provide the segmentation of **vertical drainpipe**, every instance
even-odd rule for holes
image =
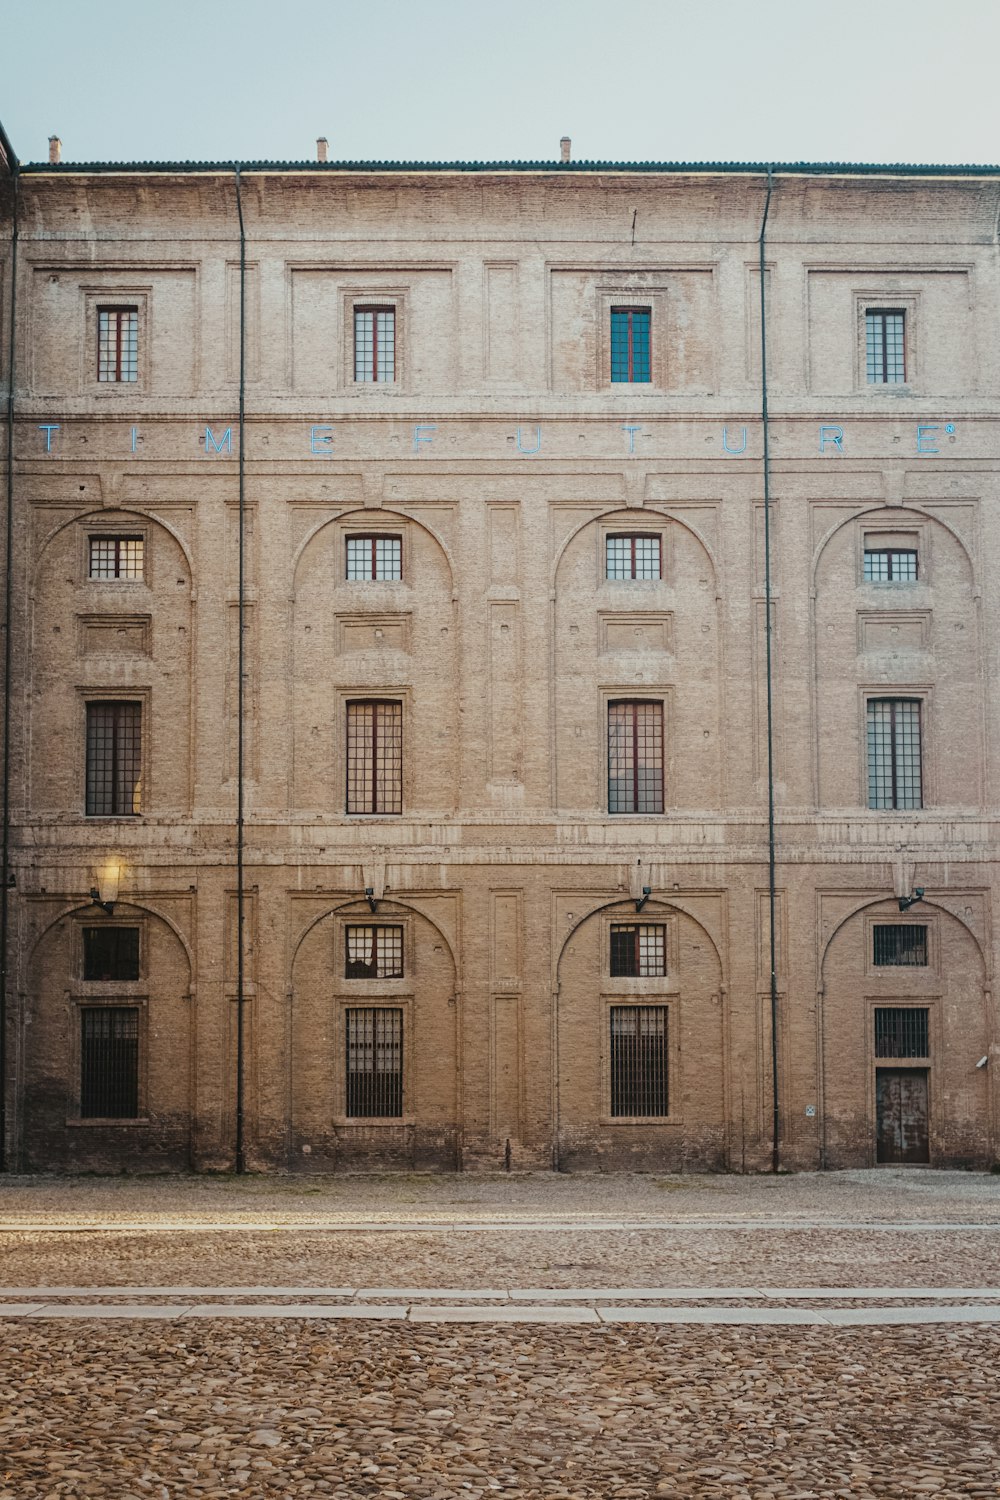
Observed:
[[[244,1121],[244,928],[245,924],[244,859],[245,748],[244,737],[245,533],[245,300],[246,248],[241,196],[240,165],[234,165],[240,243],[239,318],[239,411],[238,422],[239,442],[238,465],[239,487],[238,530],[238,674],[237,707],[238,733],[236,861],[237,869],[237,1027],[235,1171],[241,1175],[245,1170]]]
[[[11,160],[13,203],[12,216],[8,367],[8,384],[6,426],[5,587],[3,694],[2,860],[0,864],[0,1171],[7,1170],[7,1050],[6,1046],[9,936],[10,773],[12,636],[14,449],[14,408],[16,281],[18,230],[18,163],[15,157]]]
[[[761,412],[763,436],[763,482],[765,541],[765,606],[767,734],[769,889],[769,929],[772,1103],[772,1133],[771,1170],[776,1174],[780,1167],[779,1147],[780,1125],[778,1054],[778,1002],[776,964],[776,875],[773,707],[773,644],[771,554],[771,507],[767,369],[765,244],[773,181],[772,167],[769,163],[767,170],[767,190],[759,238],[761,381]]]

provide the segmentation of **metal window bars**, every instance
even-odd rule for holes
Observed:
[[[661,924],[612,924],[610,931],[610,977],[661,977],[666,974],[665,953],[665,926]]]
[[[875,924],[873,928],[873,963],[875,967],[923,967],[928,965],[928,928],[925,924],[902,923]]]
[[[81,1082],[80,1109],[81,1117],[106,1119],[138,1117],[138,1081],[139,1007],[95,1007],[81,1009]]]
[[[140,536],[97,535],[89,537],[89,577],[93,580],[134,580],[143,578],[144,550],[144,539]]]
[[[362,383],[391,383],[395,377],[395,309],[383,307],[356,307],[354,312],[355,362],[355,381]]]
[[[922,805],[921,744],[920,702],[916,700],[879,698],[867,701],[868,805],[870,809],[919,809]]]
[[[102,383],[135,383],[138,378],[138,309],[134,307],[103,307],[98,309],[98,347],[97,380]]]
[[[394,925],[347,925],[345,932],[345,978],[403,978],[403,927]]]
[[[606,537],[606,578],[610,580],[657,580],[661,578],[661,539],[658,535],[636,534],[615,534]]]
[[[346,1012],[346,1115],[357,1118],[400,1118],[403,1113],[403,1010],[397,1007],[350,1008]]]
[[[866,383],[884,384],[901,383],[906,381],[905,360],[905,311],[898,309],[868,309],[865,316],[866,332]]]
[[[608,811],[613,814],[643,813],[656,814],[663,812],[663,707],[660,702],[619,700],[608,705]]]
[[[135,981],[139,979],[139,928],[104,925],[83,928],[83,978],[87,981]]]
[[[402,704],[397,701],[366,700],[347,703],[347,784],[346,809],[347,813],[400,815],[402,811]]]
[[[346,537],[346,576],[347,580],[378,581],[399,581],[401,577],[401,537],[388,535],[361,535]]]
[[[880,1058],[927,1058],[929,1054],[929,1012],[927,1007],[876,1007],[874,1013],[875,1041],[875,1057]]]
[[[667,1028],[667,1006],[615,1006],[610,1009],[610,1111],[612,1117],[666,1117],[669,1112]]]
[[[651,379],[650,345],[651,309],[642,307],[611,308],[611,383],[649,383]]]
[[[864,581],[869,582],[915,582],[918,578],[918,552],[914,549],[866,549],[864,553]]]
[[[86,772],[86,816],[134,816],[141,813],[141,703],[127,701],[100,701],[87,703]]]

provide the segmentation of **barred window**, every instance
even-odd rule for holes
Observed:
[[[401,1117],[403,1112],[403,1075],[402,1066],[403,1010],[396,1007],[349,1008],[346,1012],[346,1112],[349,1117],[364,1118]]]
[[[106,702],[91,702],[87,705],[86,775],[86,816],[133,816],[141,813],[141,703],[118,700]]]
[[[347,781],[346,812],[358,814],[402,814],[402,703],[395,701],[366,700],[347,703]]]
[[[902,383],[906,381],[905,358],[905,311],[901,309],[868,309],[865,314],[866,332],[866,373],[867,383],[883,384]]]
[[[363,383],[389,383],[395,380],[395,309],[390,307],[356,307],[354,311],[355,381]]]
[[[663,706],[660,702],[620,700],[608,704],[608,811],[613,814],[642,813],[663,813]]]
[[[135,383],[138,378],[138,309],[134,307],[100,307],[98,311],[98,357],[97,380],[103,383]]]
[[[83,928],[84,968],[83,978],[88,981],[134,981],[139,979],[139,929],[135,927],[104,926]]]
[[[915,582],[918,578],[918,552],[914,549],[866,549],[864,553],[864,581],[877,583],[890,582]]]
[[[394,925],[348,925],[345,934],[346,961],[345,978],[403,978],[403,927]]]
[[[922,1007],[877,1007],[874,1012],[875,1028],[875,1055],[879,1058],[925,1058],[929,1056],[928,1026],[929,1009]]]
[[[661,578],[661,539],[658,535],[640,534],[609,535],[606,539],[606,578],[610,580],[645,580]]]
[[[651,309],[644,307],[611,308],[611,383],[649,383],[651,379],[650,342]]]
[[[611,1117],[665,1117],[668,1113],[667,1006],[615,1006],[610,1010],[610,1057]]]
[[[926,925],[909,923],[891,924],[875,924],[873,930],[873,963],[875,967],[896,966],[928,966],[928,930]]]
[[[100,534],[89,537],[89,578],[93,580],[134,580],[143,578],[144,552],[144,540],[142,536]]]
[[[867,710],[868,806],[873,809],[919,809],[922,805],[920,702],[915,699],[869,699]]]
[[[397,581],[401,579],[401,537],[388,535],[360,535],[346,537],[346,579],[351,580],[382,580]]]
[[[666,975],[665,948],[665,926],[661,924],[612,924],[610,932],[610,977],[656,977]]]
[[[105,1119],[138,1117],[139,1007],[102,1007],[86,1007],[81,1010],[81,1098],[80,1111],[82,1117]]]

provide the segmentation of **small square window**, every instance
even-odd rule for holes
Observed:
[[[395,307],[355,306],[354,311],[354,357],[355,381],[361,383],[392,383],[395,379]]]
[[[877,924],[873,926],[873,963],[875,967],[899,966],[908,967],[928,965],[928,928],[925,924],[905,923]]]
[[[81,1080],[80,1113],[83,1118],[111,1119],[137,1118],[139,1114],[139,1007],[95,1007],[81,1009]]]
[[[351,979],[386,979],[403,978],[403,926],[366,924],[362,925],[348,925],[345,930],[345,977]]]
[[[665,926],[661,924],[612,924],[610,931],[610,977],[660,977],[666,975],[665,944]]]
[[[401,577],[401,537],[389,535],[359,535],[346,537],[346,576],[347,580],[380,581],[399,581]]]
[[[86,738],[86,816],[133,816],[139,814],[142,806],[141,787],[142,706],[139,702],[113,700],[106,702],[89,702],[86,706],[87,719]]]
[[[918,552],[914,549],[866,549],[864,553],[864,581],[877,583],[898,582],[906,583],[916,582],[918,578]]]
[[[608,535],[606,539],[606,578],[610,580],[648,580],[661,578],[661,539],[659,535],[637,533]]]
[[[880,1058],[925,1058],[929,1056],[928,1009],[924,1007],[877,1007],[874,1012],[875,1028],[875,1057]]]
[[[866,367],[867,384],[893,384],[906,382],[905,309],[880,309],[872,308],[865,311]]]
[[[350,1008],[346,1012],[346,1115],[355,1118],[400,1118],[403,1112],[403,1010],[399,1007]]]
[[[138,535],[115,535],[103,533],[89,536],[89,579],[94,580],[141,580],[143,576],[144,560],[144,538]]]
[[[649,383],[651,379],[651,309],[647,307],[612,307],[611,312],[611,383]]]
[[[138,308],[134,306],[118,307],[98,307],[98,339],[97,380],[102,383],[135,383],[138,379]]]
[[[615,1006],[610,1009],[610,1112],[612,1117],[664,1117],[668,1115],[667,1006]]]
[[[84,968],[83,978],[87,981],[135,981],[139,979],[139,929],[135,927],[106,926],[83,928]]]
[[[879,698],[868,700],[867,707],[868,804],[870,809],[920,809],[922,804],[921,725],[920,704],[918,700]]]

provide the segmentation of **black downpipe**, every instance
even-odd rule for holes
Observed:
[[[776,966],[776,871],[774,779],[772,601],[771,557],[771,501],[767,371],[765,241],[772,191],[772,168],[770,163],[767,170],[767,191],[759,238],[760,320],[761,358],[761,407],[763,438],[763,473],[765,548],[766,671],[769,884],[769,935],[772,1101],[772,1172],[777,1173],[780,1165],[779,1147],[780,1131],[778,1050],[778,1000]]]
[[[237,773],[238,789],[236,862],[237,866],[237,1025],[235,1169],[238,1175],[245,1171],[244,1119],[244,934],[245,912],[244,884],[244,694],[245,572],[245,471],[244,458],[245,440],[245,298],[246,246],[241,197],[240,167],[237,163],[234,168],[240,240],[239,353],[239,443],[238,464],[239,486],[238,537],[238,687],[237,694],[238,760]]]
[[[0,866],[0,1171],[7,1171],[7,1035],[9,928],[10,784],[12,629],[14,456],[16,279],[18,234],[18,168],[16,158],[12,163],[13,208],[12,213],[10,306],[9,310],[8,389],[6,423],[5,600],[4,618],[2,842],[2,862]]]

